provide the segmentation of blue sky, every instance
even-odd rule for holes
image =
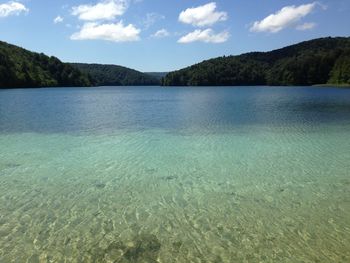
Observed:
[[[30,50],[56,56],[66,62],[76,62],[117,64],[143,71],[168,71],[181,68],[209,58],[225,55],[234,55],[251,51],[267,51],[302,41],[325,36],[350,36],[350,0],[303,1],[275,0],[218,0],[214,1],[192,0],[57,0],[53,1],[41,0],[20,0],[8,1],[0,0],[0,40],[21,46]]]

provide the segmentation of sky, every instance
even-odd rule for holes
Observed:
[[[0,1],[0,40],[34,51],[57,57],[65,62],[116,64],[147,72],[155,71],[160,72],[179,69],[207,59],[225,55],[234,55],[254,51],[268,51],[315,38],[331,36],[350,36],[350,0],[325,0],[317,1],[295,0],[174,0],[26,0]]]

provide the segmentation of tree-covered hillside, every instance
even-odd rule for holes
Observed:
[[[154,77],[159,80],[160,83],[161,79],[165,77],[168,73],[169,72],[143,72],[146,74]]]
[[[292,85],[341,84],[350,85],[350,38],[322,38],[301,43],[269,52],[255,52],[234,56],[211,59],[184,69],[168,73],[162,80],[162,85],[191,85],[195,86],[204,85]],[[28,87],[83,86],[94,86],[149,85],[158,85],[163,73],[144,73],[120,66],[112,65],[70,63],[63,63],[55,57],[49,57],[41,53],[32,52],[0,41],[0,88]]]
[[[31,52],[22,48],[12,45],[0,41],[0,88],[29,87],[42,87],[65,86],[90,86],[92,84],[87,76],[68,64],[63,63],[55,57],[49,57],[41,53]]]
[[[114,65],[91,64],[75,63],[70,64],[84,73],[89,75],[96,86],[120,86],[143,85],[159,85],[160,81],[155,77],[135,70],[120,66]]]
[[[322,38],[304,42],[269,52],[255,52],[244,54],[237,56],[221,57],[204,61],[198,64],[167,74],[161,83],[164,85],[185,86],[190,85],[196,86],[207,85],[298,85],[333,84],[350,84],[350,38]]]
[[[114,65],[109,65],[69,63],[64,63],[55,57],[49,57],[41,53],[35,53],[13,45],[0,41],[0,88],[33,87],[51,87],[96,86],[104,86],[109,85],[113,86],[128,85],[160,85],[160,80],[155,77],[138,71],[123,67]]]

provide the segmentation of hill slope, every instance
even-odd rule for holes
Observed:
[[[42,87],[65,86],[89,86],[92,84],[87,76],[71,66],[62,62],[55,57],[49,57],[41,53],[32,52],[16,46],[5,43],[0,41],[0,88],[27,87]]]
[[[142,85],[160,85],[160,80],[153,76],[134,70],[120,66],[112,65],[87,64],[75,63],[64,63],[55,57],[49,57],[42,53],[32,52],[17,46],[0,41],[0,88],[18,88],[41,87],[99,86]]]
[[[154,77],[160,81],[161,81],[161,79],[165,77],[169,72],[143,72],[146,74]]]
[[[237,56],[221,57],[204,61],[198,64],[167,74],[162,83],[163,85],[184,86],[190,85],[194,86],[209,85],[207,86],[226,85],[308,85],[332,83],[333,84],[350,84],[350,38],[322,38],[304,42],[269,52],[256,52],[248,53]]]
[[[90,76],[94,85],[99,86],[119,86],[142,85],[159,85],[160,81],[155,77],[149,75],[135,70],[120,66],[114,65],[88,64],[78,63],[71,63],[72,66],[84,73]]]

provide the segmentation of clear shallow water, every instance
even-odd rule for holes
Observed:
[[[0,90],[0,262],[350,262],[350,90],[329,88],[273,88],[267,87],[217,88],[148,88],[131,87],[123,88]]]

